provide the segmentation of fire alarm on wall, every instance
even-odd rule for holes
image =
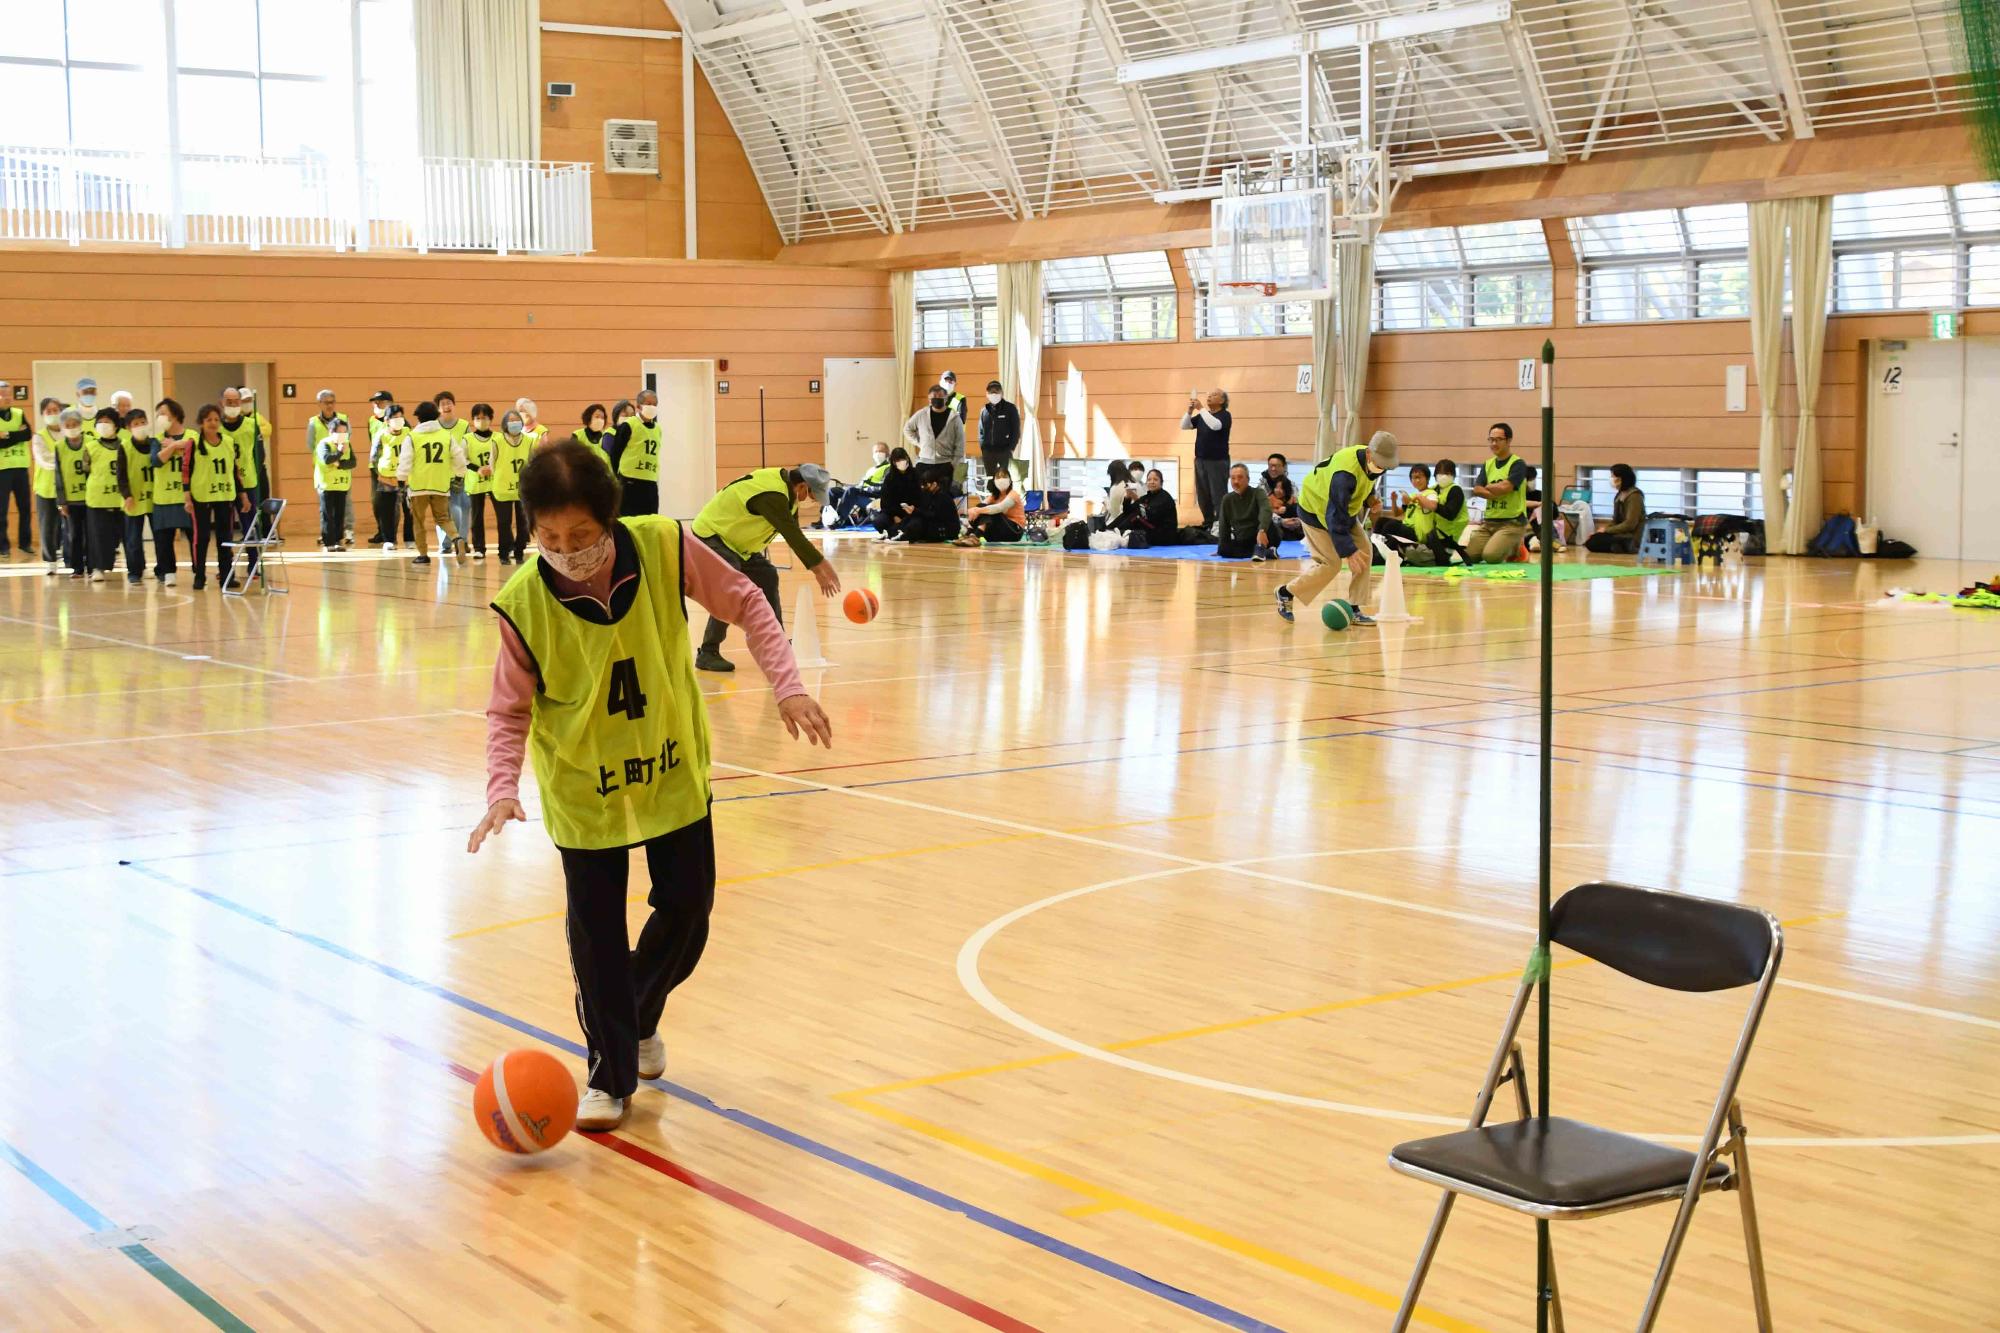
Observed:
[[[729,361],[726,358],[717,360],[717,369],[719,373],[727,373],[729,366]]]

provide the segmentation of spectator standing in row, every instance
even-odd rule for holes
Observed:
[[[8,539],[8,511],[10,503],[17,508],[18,542],[24,555],[31,550],[31,443],[35,432],[24,409],[13,405],[10,383],[0,378],[0,557],[9,554],[11,549]]]
[[[1222,495],[1229,489],[1231,416],[1228,408],[1229,396],[1220,389],[1211,389],[1202,401],[1191,395],[1180,424],[1182,429],[1195,431],[1194,463],[1197,501],[1202,513],[1204,526],[1216,531]]]
[[[949,393],[943,385],[932,387],[928,397],[928,405],[912,414],[904,424],[903,433],[906,444],[916,452],[916,461],[922,464],[944,463],[951,466],[955,472],[965,455],[964,423],[957,411],[953,410]]]
[[[1004,386],[996,379],[987,384],[986,401],[978,422],[979,444],[983,470],[990,477],[1001,471],[1013,472],[1015,454],[1021,438],[1021,421],[1018,407],[1004,398]]]
[[[154,573],[164,587],[176,584],[176,534],[188,542],[191,561],[193,553],[193,518],[188,505],[184,458],[194,441],[186,427],[183,405],[171,398],[162,398],[155,406],[154,428],[150,446],[153,509],[149,519],[154,548]]]

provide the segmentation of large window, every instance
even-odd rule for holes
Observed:
[[[1579,267],[1579,316],[1588,322],[1620,322],[1748,317],[1748,212],[1744,204],[1728,204],[1569,219],[1569,228]]]
[[[240,157],[398,160],[416,155],[416,118],[412,92],[412,0],[10,0],[0,30],[0,87],[5,88],[6,118],[0,122],[0,153],[7,147],[135,152],[175,150],[180,157]]]
[[[1214,264],[1208,249],[1190,249],[1182,252],[1190,270],[1196,305],[1196,337],[1203,338],[1311,336],[1311,303],[1306,301],[1259,301],[1248,305],[1212,300]]]
[[[1170,341],[1176,339],[1176,294],[1171,267],[1164,251],[1146,251],[1122,254],[1049,260],[1043,264],[1043,282],[1047,315],[1046,340],[1051,343],[1142,341]]]
[[[1472,328],[1551,323],[1553,310],[1551,261],[1540,222],[1518,221],[1486,225],[1381,232],[1375,244],[1375,328],[1385,331]]]
[[[965,348],[997,345],[997,297],[995,265],[917,271],[914,276],[914,296],[916,308],[915,345],[918,349]]]
[[[1971,305],[2000,305],[2000,183],[1988,182],[1958,186],[1903,189],[1835,197],[1832,226],[1835,255],[1833,306],[1842,311],[1955,308]]]
[[[1635,467],[1635,481],[1644,495],[1647,512],[1735,516],[1757,519],[1764,518],[1760,473],[1751,469],[1652,469]],[[1607,465],[1579,467],[1577,477],[1590,488],[1591,511],[1602,521],[1614,517],[1617,484]]]

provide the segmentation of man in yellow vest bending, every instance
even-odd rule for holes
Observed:
[[[1476,477],[1472,492],[1487,502],[1481,521],[1466,533],[1464,545],[1468,563],[1506,563],[1519,551],[1527,533],[1527,492],[1529,477],[1528,465],[1512,452],[1513,433],[1510,425],[1501,421],[1489,428],[1488,443],[1491,456]]]
[[[1389,431],[1377,431],[1366,446],[1345,447],[1315,466],[1307,475],[1299,488],[1299,509],[1309,556],[1307,570],[1276,591],[1280,616],[1292,621],[1294,599],[1313,602],[1344,564],[1352,576],[1347,598],[1357,609],[1354,624],[1372,625],[1374,620],[1359,611],[1369,592],[1373,551],[1367,515],[1378,479],[1397,466],[1399,442]]]
[[[832,479],[823,467],[810,463],[791,468],[762,468],[727,485],[705,505],[693,522],[692,532],[734,568],[745,574],[762,592],[782,624],[778,572],[763,553],[773,538],[782,537],[801,566],[811,571],[823,595],[831,598],[841,590],[838,575],[822,553],[806,540],[800,526],[799,507],[805,503],[815,512],[826,503]],[[729,627],[724,621],[711,615],[694,662],[705,671],[730,672],[735,667],[718,652]]]

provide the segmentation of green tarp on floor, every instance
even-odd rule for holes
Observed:
[[[1451,579],[1472,578],[1501,582],[1538,582],[1540,575],[1539,563],[1517,563],[1504,565],[1430,566],[1403,565],[1403,572],[1408,575]],[[1553,579],[1563,581],[1667,575],[1689,570],[1689,566],[1645,566],[1571,563],[1557,562],[1553,568]]]

